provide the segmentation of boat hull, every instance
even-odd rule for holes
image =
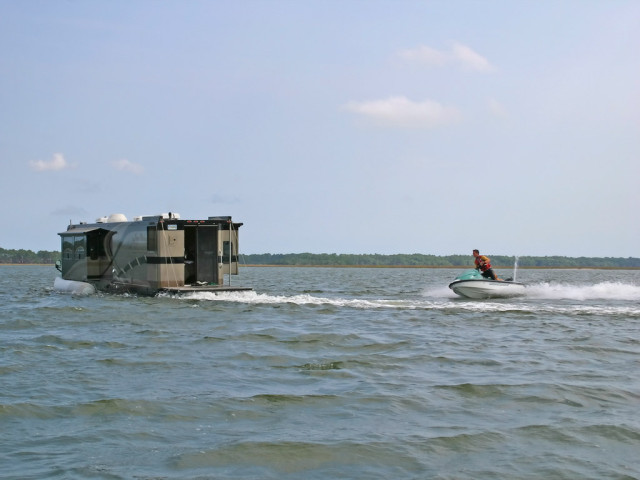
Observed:
[[[522,296],[526,294],[526,288],[524,284],[510,281],[502,281],[473,279],[471,280],[458,280],[451,283],[448,287],[456,294],[463,297],[475,299],[508,298]]]
[[[69,293],[75,295],[89,295],[94,294],[98,291],[119,294],[136,294],[140,295],[153,296],[159,293],[183,294],[190,293],[199,293],[206,292],[213,293],[228,292],[253,291],[251,287],[234,286],[224,285],[189,285],[159,288],[153,288],[143,285],[126,284],[110,283],[105,286],[98,283],[94,283],[66,280],[56,276],[54,283],[54,290],[63,293]]]

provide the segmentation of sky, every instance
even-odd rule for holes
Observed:
[[[350,0],[125,0],[0,0],[0,200],[5,219],[0,230],[0,247],[8,249],[60,250],[60,233],[68,225],[120,212],[130,217],[177,211],[185,220],[230,214],[239,223],[241,253],[469,254],[475,248],[488,255],[640,257],[640,2],[633,0],[488,0],[484,1]]]

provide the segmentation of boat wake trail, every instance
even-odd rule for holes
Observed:
[[[548,299],[589,300],[607,300],[640,301],[640,286],[616,282],[604,282],[591,285],[578,285],[559,283],[544,283],[531,284],[527,286],[526,295],[529,298]]]
[[[527,287],[527,295],[518,299],[500,300],[472,300],[459,298],[450,292],[438,289],[424,292],[422,298],[386,299],[331,298],[308,294],[288,295],[274,295],[252,291],[234,292],[198,292],[174,296],[180,300],[222,302],[256,305],[281,305],[314,306],[371,310],[424,310],[486,312],[511,312],[540,313],[544,311],[555,314],[602,315],[623,315],[640,318],[640,308],[635,302],[640,299],[640,286],[610,282],[581,286],[577,285],[540,283]],[[559,305],[553,300],[570,300],[570,304]],[[626,303],[613,305],[612,301]],[[581,303],[586,300],[590,300],[588,304]]]
[[[181,295],[180,298],[191,300],[203,300],[235,302],[249,304],[270,304],[279,305],[284,304],[307,305],[315,305],[357,308],[361,309],[380,308],[409,308],[410,302],[403,300],[379,299],[354,299],[321,297],[308,294],[290,295],[292,296],[266,294],[253,291],[247,291],[243,292],[221,292],[217,293],[207,292],[199,292]]]
[[[595,284],[577,284],[550,282],[527,283],[525,294],[522,298],[537,299],[560,300],[576,300],[580,301],[593,300],[609,300],[632,301],[640,301],[640,286],[627,283],[607,281]],[[445,297],[455,298],[455,294],[445,287],[425,290],[422,294],[426,297],[439,298]]]

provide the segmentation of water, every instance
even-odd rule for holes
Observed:
[[[454,296],[446,286],[460,269],[243,268],[233,284],[254,286],[255,292],[151,298],[103,295],[76,297],[51,291],[56,272],[53,267],[3,266],[0,270],[0,473],[3,479],[330,479],[498,479],[640,479],[640,271],[560,270],[520,270],[519,280],[530,285],[526,298],[470,302]]]

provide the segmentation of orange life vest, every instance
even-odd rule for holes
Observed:
[[[477,268],[478,267],[479,268],[481,272],[484,272],[491,268],[490,260],[489,257],[483,255],[479,255],[479,256],[475,258],[475,263]],[[484,261],[484,265],[481,265],[480,262],[481,260]]]

